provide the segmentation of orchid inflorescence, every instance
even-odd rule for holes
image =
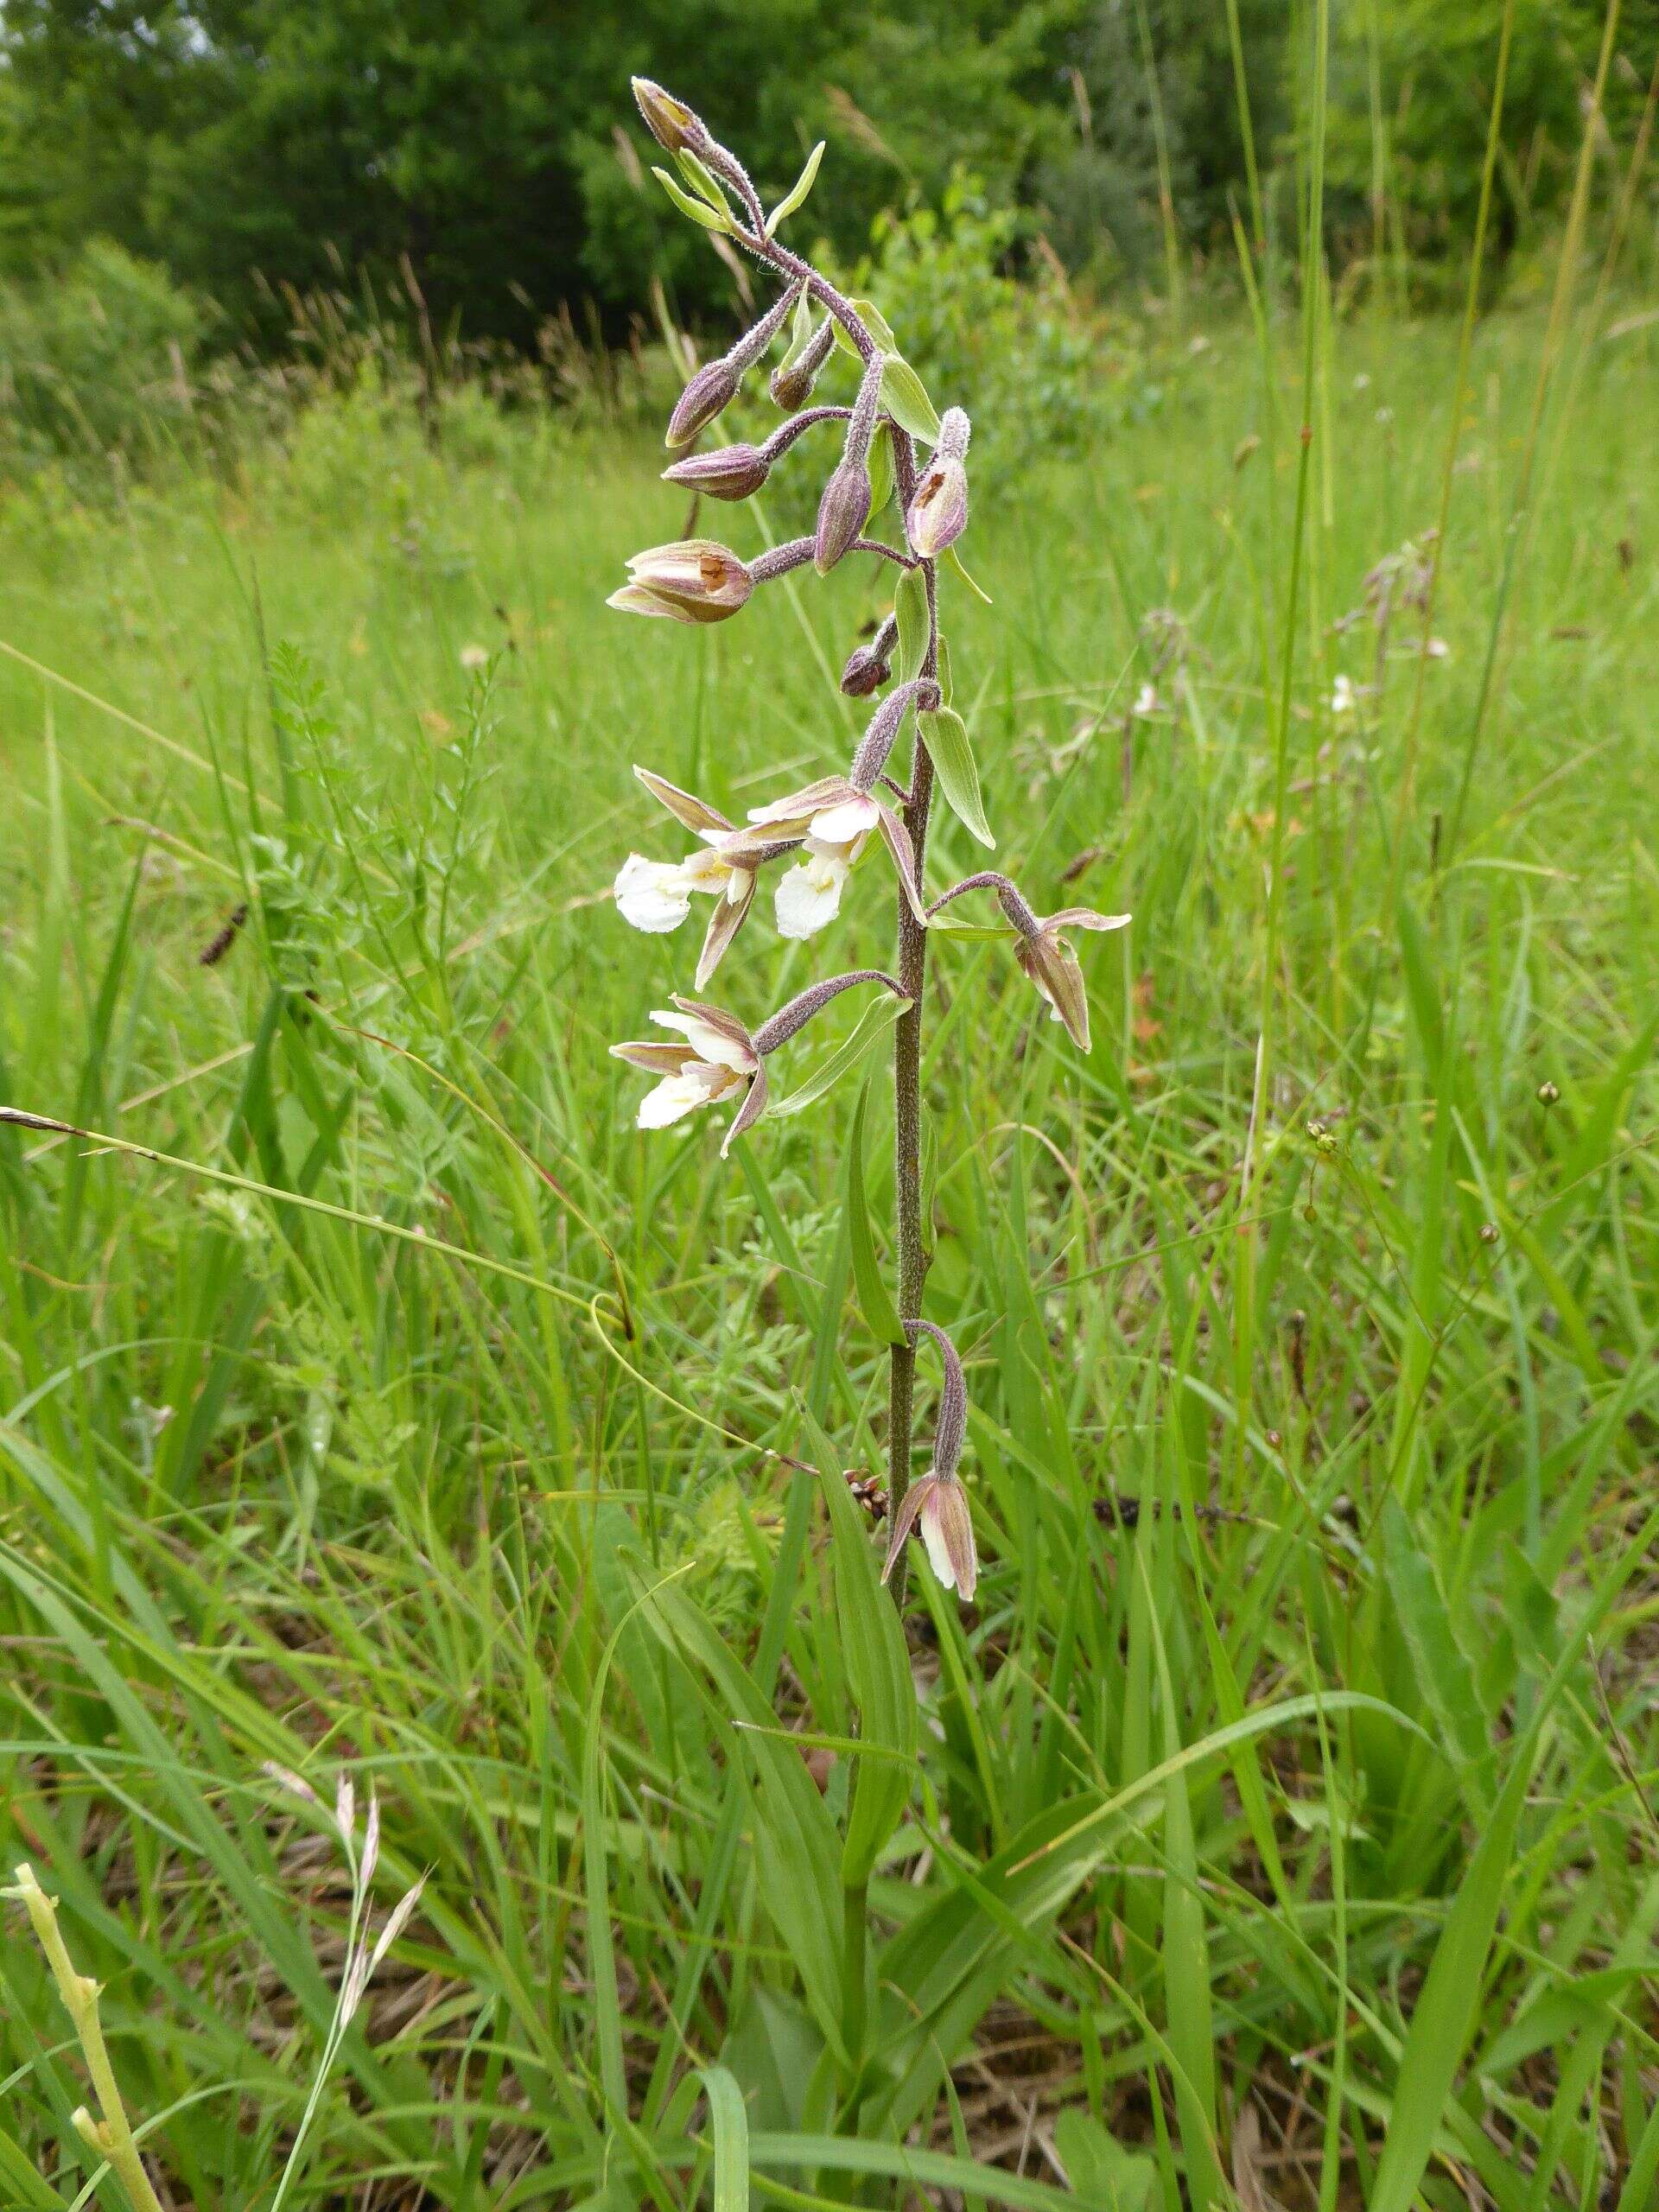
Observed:
[[[927,1263],[920,1220],[919,1039],[929,925],[950,902],[976,889],[995,893],[1020,967],[1080,1049],[1090,1049],[1087,995],[1069,932],[1120,929],[1130,918],[1072,907],[1040,918],[1003,874],[972,874],[927,904],[922,872],[935,782],[974,836],[992,845],[965,726],[951,706],[950,667],[938,628],[938,563],[961,570],[955,548],[969,524],[969,416],[957,405],[939,415],[876,310],[844,295],[775,235],[810,189],[823,149],[817,148],[796,186],[768,215],[743,166],[685,104],[646,79],[633,79],[643,119],[680,173],[654,172],[683,213],[760,264],[781,286],[774,302],[726,353],[696,371],[671,414],[666,481],[726,503],[752,499],[785,455],[810,432],[838,426],[841,452],[820,493],[814,532],[745,559],[721,543],[691,536],[635,555],[611,606],[689,625],[731,620],[767,584],[810,564],[823,575],[850,556],[871,556],[897,571],[893,609],[847,659],[839,688],[849,699],[880,696],[844,773],[826,775],[749,810],[745,823],[642,766],[634,772],[648,792],[696,842],[679,861],[629,854],[614,882],[615,904],[633,927],[656,933],[677,929],[699,895],[714,900],[694,982],[703,991],[752,911],[761,874],[775,869],[772,907],[780,936],[804,940],[836,920],[851,871],[873,842],[885,849],[898,882],[898,972],[860,968],[807,988],[753,1031],[725,1009],[681,996],[652,1018],[669,1037],[614,1046],[614,1054],[658,1078],[637,1109],[640,1128],[662,1128],[719,1102],[735,1104],[722,1154],[769,1109],[766,1058],[844,989],[868,982],[897,1002],[893,1033],[900,1327],[893,1330],[888,1439],[893,1521],[886,1575],[893,1575],[917,1528],[941,1583],[971,1600],[978,1574],[971,1520],[957,1466],[967,1425],[962,1362],[943,1331],[918,1315]],[[768,437],[684,451],[712,427],[787,332],[786,350],[767,387],[786,419]],[[912,1485],[909,1475],[914,1360],[922,1337],[937,1344],[945,1367],[931,1465]],[[856,366],[848,404],[812,404],[818,382],[838,349]],[[913,725],[909,782],[896,782],[887,767],[907,722]],[[869,533],[895,492],[903,537],[896,544]]]

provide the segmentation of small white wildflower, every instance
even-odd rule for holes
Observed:
[[[766,1089],[760,1054],[746,1028],[728,1013],[676,996],[674,1010],[656,1010],[650,1017],[658,1027],[682,1033],[684,1042],[630,1042],[612,1046],[612,1054],[661,1078],[640,1102],[635,1120],[641,1129],[669,1127],[702,1108],[734,1096],[740,1109],[722,1145],[722,1152],[758,1118],[765,1105]]]

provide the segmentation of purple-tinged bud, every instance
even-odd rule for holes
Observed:
[[[663,480],[721,500],[737,501],[748,498],[762,487],[770,472],[770,462],[763,452],[751,444],[744,443],[709,450],[677,461],[663,472]]]
[[[687,444],[729,404],[737,392],[743,374],[763,357],[799,296],[802,285],[798,280],[727,353],[700,369],[683,391],[670,420],[664,442],[671,448]]]
[[[768,384],[772,398],[782,410],[793,410],[804,407],[810,397],[818,375],[832,351],[834,340],[834,325],[826,315],[798,357],[781,365],[772,374]]]
[[[814,564],[820,574],[827,574],[840,560],[861,534],[873,503],[873,485],[866,461],[849,454],[845,455],[826,484],[818,509],[813,552]]]
[[[968,522],[968,486],[964,461],[969,434],[969,418],[960,408],[951,408],[943,418],[938,445],[913,494],[906,518],[906,534],[912,550],[922,559],[934,559],[961,536]]]
[[[690,443],[705,426],[720,414],[737,393],[739,379],[728,358],[721,358],[708,363],[692,377],[672,412],[665,435],[665,443],[672,449]]]
[[[707,142],[709,134],[696,113],[650,79],[637,76],[632,79],[632,89],[643,119],[657,142],[670,153],[689,150],[697,153]]]
[[[897,640],[897,619],[889,613],[872,639],[855,648],[842,672],[839,687],[844,696],[857,697],[868,696],[891,679],[891,656]]]
[[[874,489],[868,467],[868,457],[875,428],[884,359],[879,353],[872,358],[865,372],[849,423],[842,460],[826,486],[819,505],[815,537],[814,562],[820,574],[829,573],[861,535],[873,504]]]
[[[710,541],[690,538],[642,552],[629,560],[630,582],[607,601],[618,609],[700,625],[727,619],[741,609],[753,588],[754,576],[747,566],[728,549]]]

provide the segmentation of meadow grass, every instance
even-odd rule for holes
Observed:
[[[316,2111],[285,2201],[371,2207],[888,2202],[1309,2205],[1647,2208],[1658,2184],[1653,1559],[1659,1267],[1654,1152],[1659,329],[1601,303],[1549,349],[1537,313],[1484,323],[1454,423],[1455,329],[1370,316],[1319,325],[1303,569],[1289,595],[1302,366],[1295,338],[1225,323],[1167,352],[1114,435],[1001,485],[970,548],[994,607],[951,590],[950,626],[1000,855],[1038,903],[1134,909],[1132,931],[1084,947],[1096,1019],[1087,1059],[1047,1022],[1001,942],[943,939],[924,1077],[937,1136],[927,1306],[964,1352],[981,1592],[963,1616],[916,1570],[910,1637],[924,1719],[903,1823],[874,1881],[874,2058],[851,2094],[833,2064],[835,1831],[858,1748],[832,1560],[857,1540],[811,1466],[880,1467],[886,1354],[855,1318],[845,1217],[855,1079],[718,1161],[708,1128],[641,1137],[632,1081],[606,1057],[683,975],[686,946],[625,930],[607,887],[629,844],[660,845],[630,761],[739,810],[841,761],[855,720],[826,677],[884,601],[880,577],[778,589],[720,631],[630,626],[602,608],[627,553],[683,525],[644,431],[495,414],[462,391],[429,427],[372,386],[317,407],[224,479],[176,469],[108,510],[0,518],[0,1101],[164,1154],[0,1129],[0,1865],[33,1864],[102,2003],[114,2069],[170,2205],[268,2206],[309,2100]],[[83,2067],[48,1970],[15,1907],[0,1957],[0,2203],[124,2202],[70,2127]],[[429,1869],[421,1906],[343,2036],[330,2031],[359,1892],[337,1837],[267,1765],[379,1799],[378,1916]],[[760,919],[730,957],[721,997],[747,1020],[810,978]],[[856,877],[840,930],[848,965],[887,956],[891,899],[874,868]],[[1411,594],[1448,481],[1450,527],[1430,611]],[[876,1091],[865,1154],[878,1241],[891,1211]],[[949,820],[931,855],[935,889],[976,862]],[[1264,883],[1276,836],[1289,870],[1271,928]]]

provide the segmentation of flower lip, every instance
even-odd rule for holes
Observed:
[[[724,1010],[676,995],[672,1011],[655,1010],[651,1019],[661,1027],[680,1033],[683,1041],[626,1042],[611,1046],[612,1055],[661,1078],[641,1102],[636,1119],[640,1128],[668,1127],[702,1107],[741,1093],[738,1109],[721,1145],[721,1154],[764,1113],[768,1094],[761,1054],[744,1024]]]
[[[788,842],[758,842],[744,832],[736,832],[727,817],[706,801],[636,765],[633,774],[661,806],[702,842],[678,863],[657,862],[632,853],[616,879],[613,894],[620,911],[632,925],[647,931],[664,931],[677,927],[689,912],[693,893],[713,895],[714,904],[696,969],[696,988],[705,988],[749,914],[756,888],[756,870],[762,862],[791,849]]]

